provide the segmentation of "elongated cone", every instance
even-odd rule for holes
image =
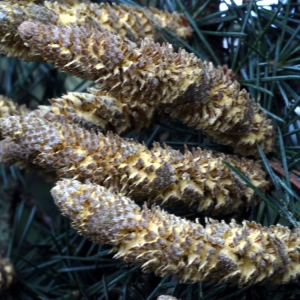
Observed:
[[[14,273],[14,269],[12,264],[9,259],[4,259],[0,254],[0,293],[2,292],[10,286],[13,280],[15,274]]]
[[[300,242],[300,232],[298,228],[292,231],[285,227],[279,225],[268,228],[254,222],[244,221],[242,225],[237,225],[234,220],[229,224],[212,220],[207,221],[205,226],[174,216],[154,207],[150,210],[145,206],[141,210],[134,202],[120,194],[111,193],[103,187],[90,183],[82,184],[75,180],[64,180],[58,182],[51,192],[55,201],[62,213],[73,221],[72,225],[79,233],[95,243],[104,243],[114,245],[115,258],[120,258],[128,262],[141,264],[144,272],[153,272],[157,275],[162,276],[176,274],[181,282],[201,282],[205,281],[230,283],[237,285],[250,285],[258,283],[284,284],[291,281],[298,280],[300,273],[300,253],[298,249]]]
[[[103,132],[112,131],[118,134],[123,134],[126,132],[133,130],[139,130],[148,126],[155,121],[159,109],[153,106],[149,110],[149,106],[140,103],[133,107],[126,101],[126,97],[119,95],[117,99],[109,93],[100,91],[94,88],[89,88],[89,93],[70,92],[59,98],[50,99],[49,102],[53,105],[47,109],[56,114],[63,114],[68,119],[75,123],[77,123],[86,128],[94,128]]]
[[[81,3],[70,5],[60,4],[56,2],[52,2],[46,1],[44,6],[60,14],[58,22],[66,25],[71,24],[83,25],[87,23],[87,17],[91,19],[96,26],[99,25],[103,28],[113,32],[121,36],[125,37],[138,44],[142,38],[153,38],[158,41],[161,37],[157,31],[156,27],[166,28],[172,31],[180,37],[185,39],[191,36],[192,30],[185,16],[177,13],[170,13],[166,11],[162,11],[152,8],[140,8],[131,6],[103,3],[99,4],[93,3]]]
[[[42,55],[46,60],[54,62],[55,66],[76,76],[100,82],[98,96],[115,97],[115,106],[122,108],[122,115],[130,114],[124,120],[122,128],[118,132],[139,123],[138,129],[149,124],[158,108],[164,111],[173,118],[177,118],[191,126],[203,130],[214,138],[234,147],[241,136],[243,147],[238,148],[242,154],[257,154],[256,144],[260,145],[266,153],[273,149],[273,129],[264,116],[258,113],[258,108],[249,97],[245,90],[240,90],[240,85],[235,81],[221,68],[214,68],[211,63],[203,62],[193,54],[189,54],[182,49],[176,54],[170,44],[159,45],[149,39],[145,39],[140,47],[126,39],[107,31],[91,30],[85,27],[71,26],[46,26],[40,23],[24,22],[19,28],[20,35],[33,54]],[[257,127],[265,129],[257,133]]]
[[[176,13],[171,13],[160,11],[153,9],[140,9],[136,7],[131,7],[123,5],[95,4],[79,3],[74,2],[73,4],[65,2],[62,5],[57,2],[41,1],[0,1],[0,52],[9,56],[16,56],[28,61],[36,60],[44,61],[43,54],[32,57],[29,49],[25,47],[19,36],[17,29],[20,24],[24,21],[38,21],[46,25],[52,24],[56,25],[61,24],[69,24],[86,25],[91,27],[102,28],[115,32],[136,42],[139,42],[141,38],[148,37],[159,39],[161,38],[156,29],[157,26],[169,29],[185,39],[192,34],[192,30],[184,16]]]
[[[0,120],[0,129],[3,135],[13,140],[27,151],[28,155],[36,157],[33,162],[43,167],[56,169],[59,176],[82,180],[89,179],[112,190],[120,191],[136,201],[142,201],[147,200],[164,205],[183,204],[189,206],[194,204],[198,206],[198,211],[217,213],[230,213],[242,205],[248,206],[259,201],[253,190],[249,187],[223,163],[224,158],[251,180],[254,185],[263,191],[267,189],[268,185],[265,172],[251,160],[239,159],[235,156],[215,155],[208,151],[197,149],[192,153],[187,150],[183,154],[169,147],[161,148],[157,143],[152,150],[132,140],[123,140],[118,136],[110,133],[106,136],[81,128],[74,124],[65,123],[61,116],[57,116],[47,112],[45,117],[36,115],[45,113],[37,111],[27,116],[11,117]]]

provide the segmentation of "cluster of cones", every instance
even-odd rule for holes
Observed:
[[[165,27],[184,38],[191,34],[191,29],[183,16],[159,11],[104,4],[57,3],[32,1],[0,1],[0,50],[5,54],[27,60],[37,60],[53,62],[60,69],[81,78],[95,81],[98,85],[86,93],[69,93],[58,99],[50,99],[51,106],[44,106],[32,112],[17,109],[13,112],[5,108],[12,105],[3,98],[2,116],[0,120],[1,144],[1,162],[7,164],[17,163],[25,168],[36,164],[40,169],[53,170],[60,180],[52,190],[54,200],[64,215],[73,220],[72,226],[95,243],[113,244],[117,257],[129,262],[141,264],[144,271],[153,272],[161,276],[175,273],[183,282],[216,281],[244,285],[266,282],[283,283],[297,279],[299,275],[299,232],[278,225],[267,228],[253,222],[245,222],[241,225],[208,220],[205,226],[169,214],[154,206],[150,210],[145,204],[142,209],[135,203],[145,201],[159,206],[176,205],[195,206],[198,211],[208,214],[231,213],[241,207],[257,204],[259,199],[252,189],[224,164],[223,160],[228,161],[262,191],[266,191],[269,185],[265,173],[258,164],[249,159],[219,154],[199,149],[183,153],[155,144],[152,150],[134,141],[122,139],[119,135],[130,130],[137,130],[150,125],[156,117],[163,115],[171,119],[178,119],[190,126],[200,129],[220,143],[233,146],[240,154],[257,156],[257,144],[267,153],[273,150],[273,128],[259,108],[227,71],[213,66],[182,50],[175,52],[169,43],[158,44],[152,39],[161,39],[155,27]]]

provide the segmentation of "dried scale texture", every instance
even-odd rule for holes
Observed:
[[[181,282],[200,282],[204,281],[230,283],[238,286],[264,283],[281,284],[298,280],[300,272],[300,254],[298,250],[300,242],[300,233],[299,229],[290,230],[280,225],[265,227],[254,222],[244,221],[242,225],[237,225],[234,220],[229,224],[212,220],[207,221],[205,226],[175,216],[153,207],[150,211],[145,205],[142,210],[133,202],[120,194],[111,193],[103,187],[90,183],[82,184],[75,180],[64,180],[58,182],[51,192],[56,203],[64,215],[73,220],[72,225],[79,233],[96,243],[105,243],[113,245],[116,252],[115,258],[120,258],[126,261],[142,265],[142,270],[146,272],[153,272],[157,275],[162,276],[176,274]]]
[[[20,166],[24,165],[24,166],[28,165],[26,163],[28,159],[27,156],[27,152],[23,147],[16,143],[12,140],[8,138],[5,139],[0,141],[0,164],[3,165],[9,166],[19,162],[22,164]]]
[[[0,293],[2,292],[10,286],[13,280],[14,276],[14,269],[12,264],[9,259],[7,259],[3,258],[0,254]]]
[[[28,61],[37,60],[43,61],[43,55],[38,55],[32,56],[29,49],[25,46],[19,36],[17,28],[24,21],[38,21],[46,25],[52,24],[56,25],[61,24],[69,24],[86,25],[90,27],[103,28],[110,30],[137,42],[142,38],[147,37],[158,39],[162,37],[156,32],[156,26],[167,28],[171,30],[183,38],[190,36],[192,32],[191,28],[183,15],[155,10],[141,9],[134,7],[130,7],[123,5],[96,4],[80,3],[72,1],[65,1],[61,4],[57,2],[43,1],[24,1],[0,1],[0,52],[9,56],[16,56]]]
[[[52,24],[56,24],[58,17],[57,13],[53,12],[52,10],[46,9],[43,6],[37,5],[31,1],[0,1],[0,52],[8,56],[12,56],[21,58],[28,61],[39,60],[43,60],[41,55],[33,58],[30,53],[30,49],[26,48],[18,33],[17,27],[24,21],[29,20],[34,20],[39,21],[45,24],[49,23]]]
[[[134,123],[134,119],[136,122],[146,115],[142,114],[137,115],[135,119],[130,118],[131,114],[124,99],[121,103],[114,97],[110,96],[109,93],[100,92],[94,89],[89,89],[89,93],[70,92],[59,98],[50,99],[51,107],[45,107],[42,109],[47,109],[57,115],[61,114],[73,122],[79,124],[85,128],[94,128],[103,131],[112,131],[118,134],[123,133],[132,128],[140,128],[138,127],[144,123]]]
[[[0,165],[10,166],[13,165],[21,169],[28,171],[33,171],[37,172],[44,177],[47,181],[52,182],[56,182],[59,178],[56,173],[56,172],[51,169],[46,169],[32,162],[35,157],[29,154],[27,149],[18,144],[12,140],[8,138],[0,141]]]
[[[226,136],[218,132],[209,130],[204,130],[208,135],[213,137],[218,143],[226,145],[235,145],[235,151],[244,155],[251,155],[258,156],[255,148],[255,144],[258,144],[263,149],[267,152],[271,151],[274,147],[274,132],[273,127],[271,124],[271,120],[266,118],[265,112],[259,112],[259,105],[255,105],[254,108],[253,120],[250,131],[242,135],[234,135],[234,134]]]
[[[9,166],[13,165],[17,167],[26,171],[33,171],[39,173],[46,181],[51,182],[56,182],[59,178],[55,171],[52,169],[43,168],[42,166],[33,163],[35,156],[30,154],[27,149],[14,142],[13,140],[7,138],[0,141],[0,165]]]
[[[218,141],[235,147],[237,138],[242,140],[238,149],[241,154],[247,154],[257,155],[256,144],[260,145],[267,154],[273,149],[273,128],[266,119],[264,114],[259,114],[258,109],[254,104],[245,90],[241,90],[238,82],[231,80],[231,76],[221,68],[214,68],[211,63],[203,62],[194,55],[181,50],[176,54],[170,44],[157,45],[150,39],[143,40],[141,47],[108,31],[91,30],[86,27],[70,26],[48,26],[35,22],[23,22],[19,28],[20,35],[33,54],[42,55],[48,61],[54,62],[57,67],[79,77],[99,82],[97,94],[116,98],[114,106],[122,109],[121,116],[129,113],[129,117],[125,118],[121,129],[114,130],[118,132],[135,126],[139,129],[150,124],[158,108],[174,118],[178,118],[188,125],[203,130]],[[264,130],[256,132],[261,126]]]
[[[257,164],[250,160],[240,159],[234,156],[214,155],[210,152],[198,149],[192,153],[187,150],[183,154],[166,146],[162,148],[156,143],[151,151],[145,146],[130,140],[124,140],[118,136],[111,133],[105,136],[101,133],[86,130],[74,124],[69,124],[64,122],[63,116],[56,116],[49,112],[37,111],[27,116],[19,116],[0,119],[0,129],[3,135],[13,140],[27,151],[28,155],[35,158],[33,162],[43,167],[56,169],[59,176],[77,179],[82,181],[88,179],[113,191],[119,191],[137,201],[147,200],[164,205],[193,205],[198,206],[198,211],[210,212],[214,214],[221,213],[229,213],[241,206],[248,206],[259,201],[253,190],[246,185],[239,177],[223,164],[224,159],[228,161],[249,178],[254,185],[263,191],[267,190],[268,184],[265,174]]]
[[[152,124],[158,115],[158,109],[152,107],[150,113],[146,106],[138,102],[133,106],[128,102],[124,96],[120,95],[116,98],[107,92],[100,91],[95,88],[89,88],[88,93],[70,92],[59,98],[54,98],[49,100],[51,106],[47,108],[57,115],[62,114],[69,120],[75,123],[79,124],[85,128],[94,128],[103,132],[112,131],[118,134],[123,134],[132,130],[139,130]]]
[[[24,115],[28,113],[30,111],[25,107],[27,106],[23,105],[20,106],[14,102],[13,101],[12,99],[0,95],[0,118],[6,117],[14,115]]]
[[[31,161],[33,159],[29,155],[28,151],[20,145],[16,143],[10,138],[6,138],[2,139],[2,135],[0,133],[0,164],[6,166],[15,165],[22,169],[35,170],[41,172],[41,168],[33,165]],[[4,118],[9,116],[26,115],[30,113],[30,110],[24,105],[19,105],[9,98],[0,95],[0,118]],[[50,177],[54,179],[54,176]]]
[[[2,118],[15,115],[24,115],[28,113],[29,111],[24,104],[20,106],[14,102],[13,101],[13,100],[4,96],[0,95],[0,118]],[[9,143],[1,141],[2,137],[1,133],[0,136],[0,146],[1,150],[8,150],[4,153],[0,151],[0,161],[1,161],[5,164],[10,163],[14,160],[13,157],[18,151],[17,152],[13,151],[12,155],[9,154],[9,148],[7,148],[8,144]],[[14,150],[16,150],[15,146],[14,148],[13,146]],[[2,161],[2,157],[4,160]]]
[[[161,37],[157,31],[156,26],[169,29],[182,38],[186,38],[192,35],[192,30],[185,16],[177,13],[170,13],[166,11],[160,11],[156,9],[139,8],[131,6],[103,3],[99,4],[93,3],[83,3],[71,5],[60,4],[56,2],[53,3],[46,0],[44,6],[60,14],[58,22],[66,25],[70,24],[85,25],[88,21],[89,17],[95,26],[100,26],[121,36],[125,37],[138,44],[142,38],[153,38],[158,41]]]
[[[205,96],[208,92],[199,86],[202,77],[205,77],[204,70],[198,67],[201,62],[196,56],[183,50],[178,53],[174,53],[171,44],[160,46],[149,39],[145,39],[139,49],[133,42],[107,31],[90,30],[86,27],[55,25],[48,26],[35,22],[23,22],[19,27],[20,36],[31,50],[33,54],[42,55],[46,61],[54,62],[55,66],[76,76],[94,81],[103,81],[102,90],[109,90],[114,95],[121,92],[129,101],[138,97],[142,102],[147,98],[149,103],[144,104],[150,106],[152,101],[157,105],[166,97],[165,104],[170,102],[184,93],[191,84],[195,85],[193,92],[200,92],[194,98],[205,101]],[[174,87],[175,83],[179,86]]]

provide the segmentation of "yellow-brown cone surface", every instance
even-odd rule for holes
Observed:
[[[157,45],[150,39],[144,39],[140,47],[126,39],[107,31],[90,30],[86,27],[70,26],[46,26],[40,23],[28,22],[23,22],[19,28],[20,35],[32,52],[41,55],[48,61],[52,61],[58,67],[78,77],[100,82],[99,92],[109,93],[108,97],[115,97],[116,106],[121,107],[123,114],[129,113],[128,119],[133,120],[127,125],[132,127],[136,121],[135,116],[142,112],[139,128],[148,125],[158,107],[173,118],[177,118],[191,126],[202,130],[218,140],[219,135],[224,135],[225,143],[235,147],[236,143],[232,140],[231,136],[236,134],[237,138],[246,136],[243,141],[246,149],[252,148],[252,152],[256,154],[256,143],[260,145],[266,153],[271,151],[273,147],[273,128],[266,120],[264,115],[260,115],[256,112],[254,104],[245,90],[240,90],[240,85],[220,68],[214,68],[211,63],[203,62],[193,54],[189,54],[182,49],[176,54],[170,44]],[[256,128],[260,126],[266,129],[258,134]],[[121,129],[116,131],[126,130],[125,125]],[[254,129],[252,126],[255,119]]]
[[[16,115],[24,115],[30,112],[29,111],[24,104],[20,106],[11,99],[0,95],[0,118]],[[1,153],[0,152],[1,160],[5,155],[6,154]],[[4,147],[7,147],[8,143],[5,142],[4,145],[5,143]],[[2,135],[0,133],[0,140],[2,139]],[[9,149],[7,148],[6,148],[7,150]]]
[[[4,259],[0,254],[0,293],[6,289],[10,286],[14,278],[14,269],[12,264],[9,259]]]
[[[75,124],[64,123],[63,116],[56,116],[49,112],[44,116],[37,116],[42,112],[38,111],[27,116],[19,116],[0,119],[0,129],[3,135],[13,140],[27,151],[28,155],[36,157],[33,162],[43,167],[56,169],[59,176],[83,180],[88,179],[113,190],[120,191],[136,201],[143,201],[147,200],[164,205],[183,204],[188,206],[193,205],[198,206],[198,211],[217,213],[228,213],[234,211],[240,206],[247,206],[260,200],[253,190],[246,185],[239,177],[223,164],[224,159],[228,161],[247,177],[255,186],[263,191],[267,189],[268,185],[265,174],[257,164],[250,160],[240,159],[234,156],[214,155],[210,152],[198,149],[192,153],[187,150],[183,154],[168,147],[162,148],[156,143],[151,151],[145,146],[130,140],[124,140],[118,136],[110,133],[106,136],[79,127]]]
[[[271,120],[266,118],[266,114],[263,112],[259,112],[259,105],[254,105],[254,111],[253,122],[251,126],[251,131],[248,132],[242,135],[227,135],[221,134],[215,131],[208,130],[204,131],[209,135],[213,137],[218,143],[226,145],[235,145],[235,151],[244,155],[250,155],[257,156],[257,150],[255,146],[257,143],[263,149],[267,152],[271,151],[274,147],[274,132],[273,127],[271,124]]]
[[[5,165],[7,166],[12,165],[18,162],[21,162],[26,165],[26,163],[25,163],[28,159],[27,155],[27,151],[21,146],[13,141],[7,138],[5,139],[0,141],[0,163],[1,165]]]
[[[109,95],[109,93],[100,92],[90,88],[90,93],[71,92],[59,98],[50,99],[51,107],[47,108],[57,115],[61,114],[73,122],[79,124],[85,128],[91,128],[95,127],[103,131],[112,131],[118,134],[131,129],[139,129],[150,124],[153,116],[149,117],[143,110],[139,110],[139,113],[134,113],[126,104],[126,100],[118,101],[121,97],[118,99]]]
[[[157,33],[156,26],[167,28],[171,30],[183,38],[190,36],[192,32],[191,28],[183,15],[155,10],[143,9],[121,5],[75,3],[72,5],[55,3],[47,1],[42,5],[38,5],[43,1],[0,1],[0,52],[9,56],[16,56],[28,61],[37,60],[43,60],[43,55],[38,55],[32,56],[29,49],[25,47],[19,36],[17,28],[24,21],[38,21],[49,26],[49,24],[69,24],[86,25],[92,27],[104,28],[114,32],[137,42],[146,37],[150,37],[158,40],[161,36]]]
[[[12,99],[0,95],[0,118],[6,117],[14,115],[23,115],[28,113],[30,111],[24,106],[26,105],[22,105],[20,106],[14,102],[13,101]]]
[[[24,21],[29,20],[34,20],[39,21],[45,24],[56,24],[58,17],[56,13],[39,5],[32,3],[34,1],[14,1],[13,3],[10,1],[0,1],[0,52],[5,55],[10,56],[19,57],[25,60],[31,61],[36,60],[43,60],[41,55],[34,58],[30,55],[30,49],[26,48],[23,42],[18,33],[17,27]]]
[[[145,206],[141,210],[134,202],[120,194],[111,193],[103,187],[91,183],[83,184],[75,180],[64,180],[58,182],[55,188],[51,191],[56,203],[64,215],[73,220],[72,225],[79,233],[96,243],[105,243],[113,245],[116,252],[115,258],[120,258],[128,262],[141,264],[144,272],[155,272],[156,275],[163,276],[174,274],[178,275],[179,280],[186,282],[200,282],[204,281],[229,283],[237,285],[251,285],[257,283],[265,283],[282,284],[293,280],[297,280],[300,274],[300,253],[298,249],[300,242],[300,230],[296,229],[292,231],[285,227],[279,225],[268,228],[254,222],[244,221],[242,225],[238,225],[233,220],[230,224],[209,220],[205,226],[174,216],[154,207],[150,210]]]
[[[134,42],[139,43],[141,39],[148,37],[149,38],[159,39],[160,37],[156,29],[156,26],[169,29],[182,38],[186,38],[192,35],[192,30],[185,16],[177,13],[170,13],[166,11],[160,11],[156,9],[139,8],[131,6],[103,3],[99,4],[93,3],[85,3],[75,4],[71,6],[46,1],[44,6],[60,14],[58,22],[66,25],[71,24],[83,25],[90,21],[87,20],[89,17],[95,26],[99,25],[103,28],[113,32],[119,35],[127,38]]]

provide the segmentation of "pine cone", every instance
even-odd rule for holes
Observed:
[[[36,5],[43,1],[35,1],[0,1],[0,52],[9,56],[15,56],[29,61],[36,60],[44,61],[43,54],[32,56],[30,50],[24,46],[23,42],[20,38],[17,30],[18,26],[24,21],[38,21],[48,26],[52,24],[56,25],[61,24],[68,24],[84,25],[101,29],[102,28],[115,32],[136,42],[139,42],[141,38],[150,37],[158,40],[162,38],[157,32],[156,27],[168,28],[183,38],[190,37],[192,30],[184,16],[176,13],[171,13],[159,11],[155,9],[141,9],[123,5],[95,4],[73,3],[73,5],[55,3],[45,1],[43,5]]]
[[[45,7],[59,13],[59,22],[66,25],[73,24],[81,26],[90,22],[96,27],[100,27],[115,33],[136,43],[139,43],[141,39],[148,38],[153,38],[156,40],[162,40],[161,36],[157,31],[156,27],[166,28],[172,31],[180,37],[185,39],[191,36],[192,30],[185,16],[177,13],[170,13],[166,11],[162,11],[152,8],[140,8],[131,6],[103,3],[99,4],[93,3],[81,3],[70,5],[60,4],[56,2],[53,3],[46,0]]]
[[[263,191],[267,189],[269,183],[265,180],[266,175],[257,164],[250,160],[240,159],[234,156],[214,155],[208,151],[197,149],[192,153],[187,150],[183,154],[166,146],[162,148],[156,143],[151,151],[144,146],[131,140],[124,140],[118,136],[110,133],[106,137],[101,133],[96,133],[65,122],[62,116],[56,116],[49,112],[42,116],[45,112],[36,111],[27,116],[11,117],[0,120],[0,128],[3,135],[13,140],[27,151],[27,155],[35,158],[33,162],[48,169],[54,168],[60,177],[72,178],[82,180],[88,179],[129,196],[136,201],[142,201],[146,200],[164,205],[174,204],[197,205],[199,211],[218,213],[230,213],[242,205],[248,206],[259,201],[259,197],[239,177],[223,164],[223,160],[227,160],[241,172],[250,179],[255,186]]]
[[[149,125],[158,108],[169,114],[173,118],[177,118],[191,126],[204,131],[217,140],[225,140],[225,144],[235,146],[236,139],[242,138],[245,146],[238,148],[243,155],[243,150],[257,155],[256,144],[260,145],[266,153],[271,151],[273,147],[273,129],[266,120],[264,115],[260,115],[245,90],[240,90],[239,84],[231,79],[222,68],[214,68],[211,63],[203,62],[193,54],[189,54],[182,49],[176,54],[170,44],[159,45],[146,38],[139,47],[128,40],[107,31],[91,30],[85,27],[71,26],[46,26],[40,23],[24,22],[19,27],[20,36],[33,53],[44,56],[45,60],[54,62],[55,66],[76,76],[102,83],[98,87],[98,97],[115,97],[114,105],[121,109],[123,115],[129,114],[129,117],[122,119],[123,127],[114,130],[118,132],[138,124],[138,129]],[[257,127],[265,127],[263,131],[257,133]]]
[[[299,246],[300,240],[300,230],[296,228],[292,231],[280,225],[272,226],[268,228],[254,222],[243,221],[243,225],[237,225],[234,220],[229,224],[212,220],[208,220],[205,227],[199,224],[175,216],[153,207],[150,211],[145,205],[142,210],[133,202],[120,194],[112,194],[103,187],[89,183],[83,184],[75,180],[64,180],[57,183],[56,187],[51,191],[56,203],[64,215],[73,220],[72,225],[79,233],[96,243],[104,243],[113,245],[116,252],[115,258],[120,258],[128,262],[142,265],[142,270],[146,272],[153,272],[157,275],[162,276],[177,274],[179,280],[185,282],[201,282],[205,281],[229,283],[241,286],[262,283],[282,284],[298,280],[300,272],[299,262],[300,258]]]
[[[31,3],[35,1],[0,1],[0,52],[8,56],[12,56],[21,58],[28,61],[38,60],[42,60],[42,56],[37,56],[33,59],[30,53],[30,49],[26,48],[22,40],[19,35],[17,28],[23,21],[30,20],[34,20],[39,21],[45,24],[56,24],[58,17],[56,13],[41,6]]]
[[[47,109],[57,115],[61,114],[74,123],[79,124],[85,128],[94,128],[101,131],[106,131],[110,130],[118,134],[126,131],[134,126],[135,130],[144,124],[141,120],[146,117],[141,110],[139,115],[137,113],[135,119],[130,118],[131,114],[127,108],[127,106],[123,104],[115,98],[103,93],[97,93],[94,89],[90,89],[90,93],[71,92],[59,98],[50,99],[51,107],[43,107],[43,109]],[[149,120],[148,124],[153,120]],[[136,122],[132,125],[135,120]],[[123,102],[125,103],[125,98]]]

